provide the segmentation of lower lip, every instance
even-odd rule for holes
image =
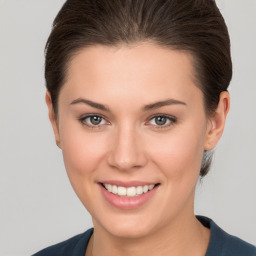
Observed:
[[[156,186],[151,190],[146,193],[137,196],[131,197],[125,197],[116,195],[112,193],[107,190],[100,184],[99,185],[103,195],[107,202],[108,202],[113,206],[121,209],[128,210],[135,209],[143,205],[153,197],[159,186]]]

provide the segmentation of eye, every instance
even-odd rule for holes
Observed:
[[[108,123],[103,117],[96,115],[89,115],[85,116],[79,119],[80,122],[84,125],[86,125],[93,128],[96,127],[100,127],[98,126],[104,125]]]
[[[177,121],[176,118],[170,116],[164,115],[158,115],[153,117],[152,117],[149,122],[149,124],[153,125],[154,126],[158,126],[159,128],[162,127],[167,127],[173,124]]]

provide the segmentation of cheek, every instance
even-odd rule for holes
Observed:
[[[203,129],[198,128],[198,126],[195,130],[187,128],[188,129],[178,129],[174,132],[167,135],[154,141],[154,147],[151,146],[151,155],[154,156],[154,161],[156,165],[161,166],[161,168],[165,173],[165,175],[172,178],[172,180],[195,176],[197,180],[199,174],[203,155],[204,147],[204,134]]]
[[[85,132],[83,128],[79,127],[76,125],[67,125],[64,130],[63,128],[60,133],[61,141],[61,146],[66,169],[69,176],[71,180],[77,177],[88,176],[92,175],[100,162],[100,160],[103,156],[107,146],[105,142],[104,138],[100,132],[95,137],[89,132]]]
[[[160,214],[163,222],[171,217],[181,214],[187,210],[190,211],[193,209],[194,195],[196,185],[199,177],[202,158],[203,156],[203,133],[200,133],[197,129],[197,133],[192,133],[185,129],[180,129],[180,130],[154,141],[154,147],[151,146],[151,150],[150,154],[154,163],[154,164],[161,174],[163,185],[162,189],[163,189],[165,195],[158,204],[158,209],[165,209]],[[175,206],[174,208],[170,208],[171,204]]]
[[[96,190],[97,186],[94,186],[96,179],[97,171],[101,162],[101,159],[104,158],[104,153],[106,149],[107,144],[102,136],[99,132],[97,136],[92,136],[92,134],[85,132],[80,126],[79,130],[76,126],[69,126],[71,125],[65,127],[61,132],[61,144],[65,166],[70,182],[74,190],[81,201],[89,212],[93,212],[94,207],[93,205],[94,203],[90,199],[95,197]]]

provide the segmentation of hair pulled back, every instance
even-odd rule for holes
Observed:
[[[232,65],[230,53],[230,40],[225,22],[214,0],[67,0],[59,12],[54,21],[52,30],[47,42],[45,52],[45,72],[46,86],[51,95],[54,110],[57,116],[58,106],[58,96],[62,86],[65,82],[68,65],[72,57],[80,50],[88,46],[95,45],[116,46],[124,44],[129,45],[136,43],[149,41],[161,46],[173,49],[189,51],[193,55],[196,74],[197,85],[204,94],[204,103],[206,112],[209,116],[217,108],[220,93],[227,90],[232,76]],[[209,169],[212,157],[211,152],[205,152],[200,175],[205,176]]]

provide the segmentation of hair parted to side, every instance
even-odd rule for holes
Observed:
[[[54,110],[57,116],[58,108],[58,96],[62,86],[64,84],[69,63],[72,57],[81,49],[96,44],[108,46],[129,45],[142,42],[151,42],[171,49],[184,50],[190,52],[194,58],[195,77],[198,85],[204,95],[205,112],[210,116],[218,105],[220,93],[227,90],[232,76],[232,65],[230,53],[230,40],[225,22],[214,0],[99,0],[67,0],[59,12],[54,21],[52,30],[47,42],[45,52],[46,59],[45,64],[45,70],[46,86],[51,95]],[[203,178],[209,170],[212,156],[211,152],[205,152],[200,174]]]

